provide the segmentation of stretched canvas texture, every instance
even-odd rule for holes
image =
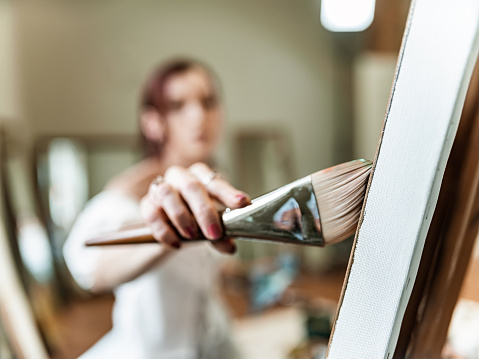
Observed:
[[[358,359],[391,358],[394,352],[403,315],[410,296],[427,232],[436,203],[441,181],[457,127],[472,70],[477,54],[477,38],[479,14],[479,0],[418,0],[412,3],[381,138],[355,243],[343,294],[329,348],[328,359]]]

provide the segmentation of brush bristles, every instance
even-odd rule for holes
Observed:
[[[320,217],[324,240],[327,245],[339,242],[354,234],[356,230],[364,198],[368,179],[372,166],[372,162],[367,160],[354,160],[315,173],[311,175],[313,188],[316,196]]]

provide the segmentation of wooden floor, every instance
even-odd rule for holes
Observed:
[[[57,338],[58,344],[52,354],[52,359],[69,359],[76,358],[95,343],[98,339],[110,330],[112,325],[111,318],[111,311],[114,300],[112,295],[102,295],[80,300],[73,302],[67,307],[62,309],[58,314],[57,320],[58,330],[61,336]]]

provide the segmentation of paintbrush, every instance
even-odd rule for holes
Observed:
[[[369,160],[353,160],[312,174],[266,194],[253,200],[251,205],[235,210],[226,209],[221,215],[225,237],[251,240],[323,246],[339,242],[353,235],[356,230],[365,194],[367,182],[372,165]],[[122,244],[151,243],[156,242],[149,227],[142,225],[130,227],[92,239],[86,242],[87,246]],[[205,240],[204,235],[197,240]],[[181,238],[185,242],[193,240]]]

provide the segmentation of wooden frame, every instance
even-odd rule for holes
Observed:
[[[460,124],[446,169],[438,202],[426,241],[416,281],[403,323],[398,344],[394,358],[435,358],[439,358],[446,339],[450,321],[461,289],[479,229],[479,67],[477,63],[466,100]]]
[[[19,358],[43,359],[48,357],[46,349],[43,342],[39,331],[22,282],[18,272],[18,266],[15,262],[11,244],[8,239],[7,230],[5,223],[4,203],[0,202],[0,317],[5,329],[6,335],[12,346],[15,355]],[[4,139],[0,137],[0,164],[2,166],[4,150]],[[3,192],[2,181],[2,176],[0,176],[0,192]]]

